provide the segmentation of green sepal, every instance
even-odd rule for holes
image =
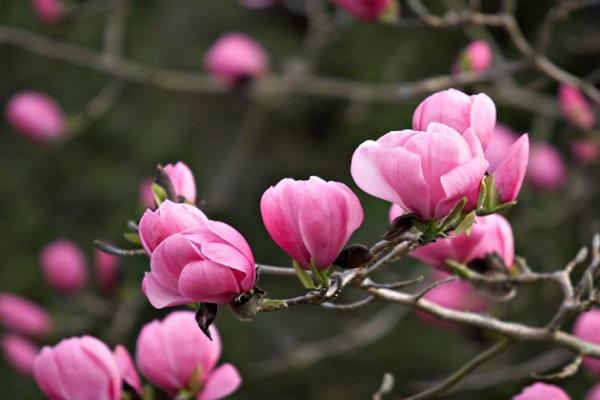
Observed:
[[[292,264],[297,276],[302,284],[306,289],[315,289],[315,286],[313,280],[309,274],[294,260],[292,260]]]
[[[152,386],[147,384],[143,387],[142,400],[154,400],[155,396],[154,389]]]
[[[311,270],[313,274],[313,275],[317,280],[319,284],[319,287],[329,287],[330,283],[330,277],[329,279],[328,269],[321,269],[317,268],[314,258],[311,258]]]
[[[479,195],[477,201],[476,210],[480,210],[483,206],[486,198],[487,198],[487,194],[488,190],[487,189],[486,178],[483,179],[481,183]]]
[[[393,23],[398,21],[399,7],[398,0],[390,0],[388,6],[379,14],[378,18],[379,22],[386,23]]]
[[[168,195],[166,190],[161,186],[156,183],[153,183],[151,187],[154,197],[156,203],[159,207],[167,198],[168,200]]]
[[[260,304],[259,305],[260,311],[273,311],[285,308],[287,308],[287,304],[282,300],[276,299],[270,299],[266,298],[260,300]]]
[[[458,276],[462,278],[468,278],[470,274],[469,275],[469,270],[467,266],[466,265],[453,260],[448,259],[445,262],[448,267],[452,272],[453,274]]]
[[[199,393],[202,388],[201,380],[202,374],[202,368],[201,366],[197,366],[193,371],[193,372],[188,383],[188,387],[190,392],[192,396],[194,396],[198,393]]]
[[[138,245],[141,245],[141,241],[139,236],[137,233],[133,232],[127,232],[123,234],[124,238],[131,243]]]
[[[467,197],[463,197],[456,205],[448,215],[440,222],[439,227],[439,231],[443,232],[452,227],[458,223],[462,212],[468,201]]]
[[[463,216],[463,217],[457,226],[454,231],[454,235],[458,235],[464,232],[468,235],[470,235],[471,228],[475,221],[476,213],[477,212],[473,211],[469,213]]]

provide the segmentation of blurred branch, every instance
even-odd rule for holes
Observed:
[[[448,391],[462,381],[467,375],[486,362],[506,350],[513,342],[508,339],[504,338],[487,350],[479,354],[468,362],[442,382],[435,386],[422,392],[406,398],[405,400],[421,400],[434,398]]]
[[[259,362],[256,366],[259,376],[269,376],[280,373],[289,368],[305,369],[325,359],[346,354],[364,348],[381,339],[393,329],[406,313],[406,310],[400,311],[394,306],[383,309],[366,321],[361,321],[348,329],[334,336],[313,342],[298,345],[288,352],[269,360]]]
[[[532,371],[546,372],[561,365],[569,360],[572,354],[564,349],[558,349],[542,354],[542,355],[522,363],[497,367],[485,372],[473,374],[464,379],[460,387],[456,387],[449,391],[449,393],[455,393],[459,392],[481,390],[497,386],[504,383],[523,380],[529,378]],[[414,386],[417,388],[424,388],[439,385],[441,381],[435,380],[426,380],[428,381],[417,382]]]
[[[229,91],[207,76],[197,72],[186,72],[153,67],[123,58],[113,59],[108,63],[102,53],[74,44],[50,39],[21,29],[0,24],[0,43],[9,44],[44,57],[70,63],[103,74],[107,74],[124,81],[157,87],[161,89],[189,93],[223,94]],[[259,96],[264,93],[277,92],[292,85],[292,89],[304,94],[374,103],[401,102],[416,96],[452,87],[460,87],[471,84],[489,82],[501,76],[524,70],[527,64],[519,61],[498,65],[482,73],[466,72],[456,75],[448,75],[433,77],[416,82],[399,85],[358,82],[330,77],[301,77],[295,81],[276,75],[267,76],[255,83],[250,89],[249,96]],[[538,110],[537,104],[551,101],[544,96],[534,92],[528,93],[528,101],[519,101],[520,94],[499,92],[498,100],[528,110]]]

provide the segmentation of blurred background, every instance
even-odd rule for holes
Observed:
[[[272,242],[262,224],[258,204],[264,190],[286,176],[304,180],[311,175],[347,183],[360,197],[367,218],[351,242],[374,244],[387,226],[389,205],[358,190],[349,173],[350,155],[363,140],[374,139],[391,130],[410,128],[412,112],[428,91],[394,100],[363,99],[305,93],[311,90],[281,90],[270,84],[264,93],[246,87],[227,90],[207,76],[202,63],[205,52],[223,33],[234,31],[250,35],[263,46],[270,60],[270,76],[292,80],[299,74],[338,78],[361,83],[400,85],[450,73],[462,48],[476,38],[488,41],[494,50],[493,65],[520,56],[504,32],[477,27],[444,29],[363,23],[328,3],[321,8],[333,26],[323,44],[306,41],[308,7],[300,0],[283,2],[264,8],[248,8],[233,0],[128,1],[125,8],[122,57],[148,66],[197,74],[202,87],[175,90],[121,78],[97,68],[50,57],[4,41],[7,26],[54,42],[75,44],[101,55],[112,5],[110,1],[72,1],[69,15],[57,23],[43,23],[26,0],[1,0],[0,9],[0,103],[4,107],[15,93],[24,90],[42,91],[54,98],[68,117],[70,133],[43,146],[15,133],[4,117],[0,122],[0,291],[19,294],[41,304],[54,314],[56,333],[44,341],[52,344],[67,335],[94,334],[112,345],[122,341],[133,353],[137,332],[144,323],[165,314],[150,307],[138,287],[149,262],[141,256],[121,260],[122,281],[113,295],[102,294],[91,275],[86,290],[69,298],[55,293],[42,277],[38,252],[53,239],[70,238],[84,249],[92,275],[93,239],[102,238],[127,248],[123,235],[127,220],[137,220],[143,211],[138,190],[143,180],[153,176],[156,164],[184,161],[194,172],[202,207],[210,217],[234,225],[248,240],[259,263],[289,266],[287,256]],[[307,306],[257,316],[253,323],[241,323],[223,308],[217,322],[224,342],[222,359],[239,367],[245,383],[231,398],[242,399],[366,399],[377,390],[386,371],[396,376],[395,395],[407,395],[448,374],[492,342],[487,334],[464,328],[444,329],[425,322],[408,309],[375,303],[358,311],[333,311]],[[518,254],[525,256],[534,270],[550,270],[562,267],[600,228],[598,163],[582,163],[570,150],[575,139],[599,140],[597,128],[584,131],[571,125],[558,112],[557,84],[532,70],[509,77],[460,88],[469,93],[487,92],[497,103],[498,120],[520,134],[528,131],[533,140],[549,143],[559,151],[567,175],[551,188],[539,190],[526,182],[517,206],[508,215],[515,232]],[[547,54],[556,64],[579,76],[589,76],[600,66],[600,9],[597,5],[575,12],[557,25]],[[546,322],[560,300],[560,292],[553,286],[538,286],[521,291],[513,301],[493,306],[491,314],[537,326]],[[0,399],[42,399],[32,379],[20,375],[0,358]],[[490,388],[467,384],[447,399],[507,399],[532,381],[523,375]],[[534,360],[552,349],[524,344],[489,363],[481,371],[505,372],[504,366]],[[522,2],[516,14],[527,38],[535,37],[536,30],[554,1]],[[300,295],[304,290],[296,280],[266,276],[258,284],[274,298]],[[428,272],[420,263],[408,258],[381,272],[380,280],[406,279]],[[576,399],[581,398],[595,380],[583,370],[560,384]],[[430,11],[438,13],[467,6],[457,0],[432,3]],[[482,1],[482,9],[493,13],[500,5],[494,1]],[[349,291],[341,301],[358,299]],[[535,95],[526,99],[515,87]]]

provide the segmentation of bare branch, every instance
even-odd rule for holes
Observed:
[[[489,349],[481,353],[472,359],[451,375],[439,384],[429,389],[422,392],[406,398],[405,400],[421,400],[434,398],[448,391],[462,381],[467,375],[486,362],[504,351],[512,344],[512,341],[504,338]]]

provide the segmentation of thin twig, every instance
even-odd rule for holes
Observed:
[[[501,340],[492,347],[476,356],[439,384],[422,392],[406,398],[405,400],[419,400],[430,399],[446,392],[462,381],[467,375],[486,362],[506,350],[513,342],[505,338]]]

